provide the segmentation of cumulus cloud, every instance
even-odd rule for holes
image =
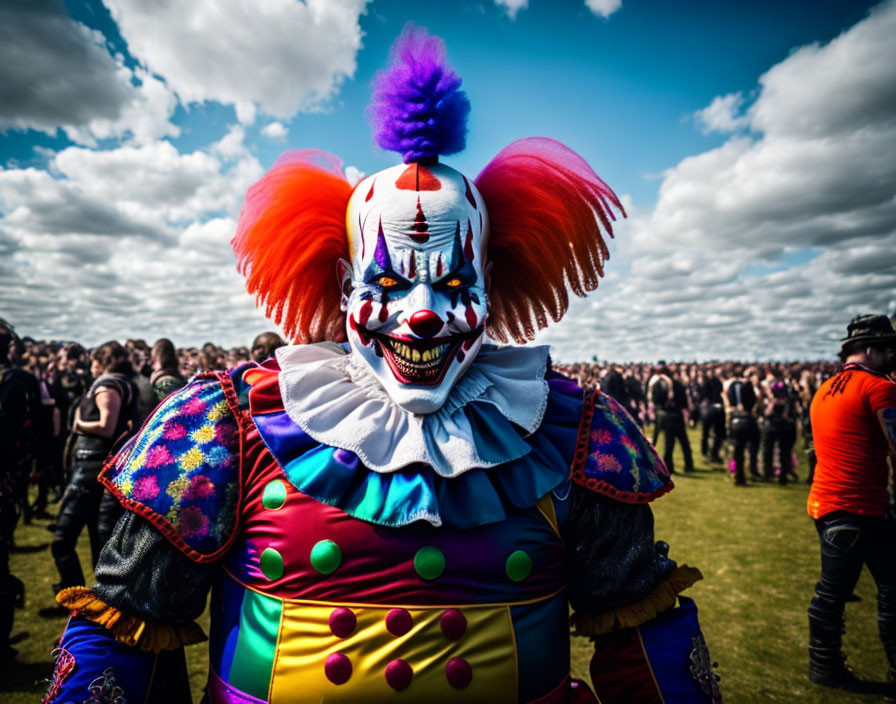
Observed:
[[[705,132],[732,132],[749,124],[748,118],[740,113],[744,102],[744,98],[741,92],[714,97],[710,105],[696,112],[695,116],[699,124]]]
[[[324,107],[345,79],[353,76],[362,35],[359,21],[367,0],[276,0],[260,3],[243,0],[201,0],[183,3],[147,3],[142,0],[104,0],[128,45],[129,52],[154,74],[160,75],[183,103],[213,101],[235,105],[240,123],[252,124],[256,108],[277,118],[288,119],[300,111]]]
[[[288,133],[287,128],[282,123],[275,121],[266,125],[261,129],[261,133],[268,138],[275,140],[284,140]]]
[[[352,185],[354,185],[361,181],[366,175],[363,171],[352,165],[350,165],[345,167],[344,172],[347,179]]]
[[[585,4],[589,10],[599,17],[607,18],[608,17],[621,8],[622,0],[585,0]]]
[[[240,334],[269,327],[244,291],[229,246],[244,192],[262,173],[262,167],[241,145],[241,127],[236,126],[220,142],[184,155],[166,141],[101,150],[70,146],[52,157],[47,170],[0,168],[0,249],[11,266],[0,268],[0,291],[6,315],[34,335],[52,337],[67,336],[93,344],[114,336],[158,336],[166,333],[185,342],[195,342],[198,336],[247,345]]]
[[[123,65],[122,58],[109,55],[102,34],[72,20],[57,0],[14,0],[0,6],[0,129],[36,129],[53,135],[60,127],[70,139],[83,144],[91,144],[97,139],[130,135],[141,141],[177,134],[177,129],[168,121],[175,107],[174,97],[161,82],[142,71],[134,73]]]
[[[873,10],[869,16],[827,44],[802,47],[760,77],[755,102],[741,115],[742,97],[736,93],[718,97],[701,114],[704,126],[727,131],[744,128],[717,148],[684,159],[664,172],[656,206],[645,210],[631,209],[630,219],[620,227],[609,268],[612,273],[592,298],[573,305],[567,320],[540,338],[555,345],[558,357],[572,359],[599,356],[619,359],[820,357],[834,354],[849,318],[860,312],[893,312],[896,307],[896,137],[896,4],[888,3]]]
[[[664,171],[656,205],[645,209],[625,199],[630,218],[618,225],[607,276],[596,293],[572,306],[565,321],[542,334],[539,340],[554,345],[557,359],[610,358],[618,359],[819,357],[832,355],[850,317],[859,312],[896,310],[896,115],[896,5],[888,3],[829,43],[802,47],[758,78],[751,105],[738,92],[720,96],[700,112],[699,125],[729,134],[721,146],[688,157]],[[364,4],[272,3],[269,10],[239,10],[233,28],[217,26],[207,3],[165,5],[149,19],[135,3],[108,0],[136,57],[144,64],[109,112],[64,118],[84,144],[130,125],[130,141],[102,151],[75,145],[48,156],[48,169],[0,167],[0,295],[6,317],[33,336],[78,338],[90,344],[112,337],[170,335],[178,344],[212,340],[243,345],[257,331],[270,327],[243,289],[228,245],[245,190],[263,171],[245,142],[258,115],[317,106],[354,67],[354,52],[345,60],[346,36],[307,38],[318,49],[335,41],[335,58],[316,57],[310,64],[328,73],[318,83],[299,75],[296,88],[280,80],[288,96],[277,98],[262,68],[268,64],[275,79],[288,78],[281,32],[263,35],[273,60],[254,46],[244,47],[267,23],[294,21],[294,12],[308,12],[322,28],[340,7],[354,23]],[[221,100],[236,105],[237,121],[222,138],[202,149],[182,153],[157,133],[171,109],[172,86],[184,100]],[[205,50],[240,75],[226,78],[210,69],[206,88],[197,88]],[[138,126],[140,90],[158,94],[144,99],[159,110],[145,114],[146,128]],[[187,47],[182,66],[168,65],[180,45]],[[240,92],[250,73],[260,82],[252,93]],[[192,31],[198,46],[187,40],[188,20],[199,22]],[[107,77],[122,69],[113,58]],[[235,41],[231,57],[219,46]],[[44,124],[64,122],[58,115]]]
[[[503,9],[511,20],[515,20],[516,16],[518,12],[528,7],[528,0],[495,0],[495,4]]]

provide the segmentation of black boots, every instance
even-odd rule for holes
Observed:
[[[892,664],[887,683],[867,681],[858,678],[846,663],[846,658],[841,649],[841,628],[810,615],[809,620],[809,678],[813,683],[823,686],[861,694],[896,695],[896,686],[891,678],[894,672]]]

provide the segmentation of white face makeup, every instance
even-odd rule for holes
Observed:
[[[347,222],[351,254],[350,286],[344,286],[343,307],[347,315],[347,336],[354,355],[370,368],[395,403],[413,413],[426,414],[438,410],[481,347],[487,307],[485,280],[488,219],[483,200],[473,183],[457,171],[442,164],[424,165],[414,164],[393,167],[363,180],[354,191],[348,207]]]

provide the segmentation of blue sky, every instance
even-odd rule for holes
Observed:
[[[25,334],[99,342],[109,337],[170,335],[178,343],[244,343],[266,325],[240,290],[226,246],[243,190],[285,149],[314,147],[332,152],[364,174],[395,164],[397,156],[374,148],[364,116],[371,78],[386,62],[390,44],[409,20],[442,37],[472,103],[467,150],[445,161],[473,176],[512,139],[535,135],[556,137],[583,155],[627,203],[632,215],[619,230],[607,279],[592,297],[574,306],[566,320],[542,336],[562,360],[597,356],[621,359],[826,356],[854,312],[896,309],[896,279],[889,270],[893,225],[894,169],[878,161],[882,149],[891,147],[896,106],[896,53],[885,32],[893,25],[894,5],[856,2],[598,2],[572,1],[420,3],[394,0],[309,2],[305,13],[274,2],[266,19],[237,0],[221,1],[213,14],[200,3],[171,3],[172,9],[148,12],[136,0],[13,2],[2,10],[4,49],[0,49],[0,103],[0,250],[10,254],[0,273],[3,314]],[[850,167],[870,180],[868,189],[850,175]],[[784,334],[790,324],[802,334]]]

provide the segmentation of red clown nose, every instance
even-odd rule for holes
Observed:
[[[413,313],[408,322],[409,325],[414,334],[422,338],[429,338],[433,337],[440,332],[444,324],[440,317],[432,311],[424,309]]]

